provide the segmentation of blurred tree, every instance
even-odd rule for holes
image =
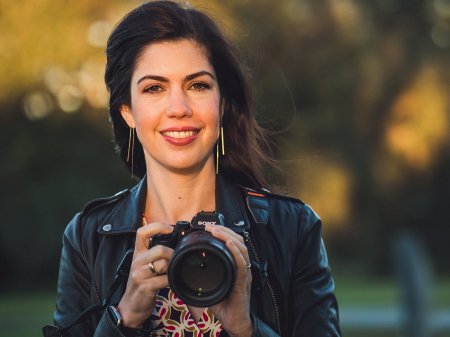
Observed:
[[[449,100],[447,95],[450,83],[450,0],[278,0],[192,1],[222,21],[224,28],[243,50],[253,74],[258,121],[279,132],[286,141],[273,149],[275,154],[289,170],[297,187],[293,193],[311,205],[323,219],[328,251],[331,257],[344,262],[363,262],[371,272],[388,270],[387,246],[393,233],[402,227],[412,227],[423,234],[441,271],[449,271],[446,257],[449,253],[445,239],[450,233],[444,206],[450,201]],[[0,241],[0,282],[55,281],[61,245],[60,239],[66,223],[90,199],[112,194],[134,184],[115,154],[106,110],[107,96],[103,81],[105,42],[113,26],[126,13],[141,2],[120,0],[72,1],[27,0],[22,2],[3,0],[0,5],[0,137],[3,145],[0,149],[0,207],[2,235]]]
[[[445,257],[449,252],[442,235],[438,242],[436,232],[450,234],[444,218],[445,211],[436,207],[439,202],[432,197],[440,193],[432,185],[430,180],[444,181],[442,161],[449,162],[449,104],[448,100],[450,36],[450,2],[442,0],[429,1],[385,0],[374,1],[332,0],[324,1],[286,0],[277,2],[261,1],[247,1],[238,6],[239,21],[247,23],[248,34],[245,43],[260,49],[263,56],[258,59],[255,81],[259,95],[259,112],[282,129],[290,124],[293,109],[289,99],[290,92],[298,113],[287,133],[291,145],[282,149],[279,154],[284,159],[299,158],[292,166],[300,184],[295,194],[311,204],[324,220],[324,230],[332,256],[361,261],[369,265],[369,270],[388,271],[387,257],[390,238],[399,228],[413,226],[424,235],[441,270],[448,268]],[[448,197],[448,183],[438,189]],[[424,208],[421,212],[410,212],[420,207],[419,199]]]

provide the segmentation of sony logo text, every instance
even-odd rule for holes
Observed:
[[[198,221],[198,225],[204,225],[204,226],[208,224],[215,225],[216,225],[216,222],[210,221]]]

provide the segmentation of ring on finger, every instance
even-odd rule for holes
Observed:
[[[148,266],[150,270],[153,274],[158,274],[155,268],[154,267],[153,263],[151,261],[148,265]]]
[[[247,267],[246,265],[246,269],[250,269],[251,267],[251,262]]]

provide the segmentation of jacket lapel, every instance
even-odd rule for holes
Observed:
[[[147,190],[146,175],[136,186],[132,188],[128,194],[120,201],[100,224],[97,231],[99,233],[108,235],[135,232],[142,226],[142,219],[145,208],[145,203]]]
[[[234,183],[226,179],[223,175],[219,173],[216,177],[216,190],[215,194],[216,202],[216,212],[220,213],[224,216],[225,222],[226,227],[234,227],[234,225],[240,221],[244,221],[244,223],[249,224],[249,221],[247,215],[246,208],[242,194],[238,186]]]

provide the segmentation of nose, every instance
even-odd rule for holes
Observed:
[[[192,111],[189,105],[188,99],[185,94],[181,88],[178,88],[171,91],[168,97],[168,104],[166,114],[170,119],[170,117],[179,118],[188,117],[192,116]]]

